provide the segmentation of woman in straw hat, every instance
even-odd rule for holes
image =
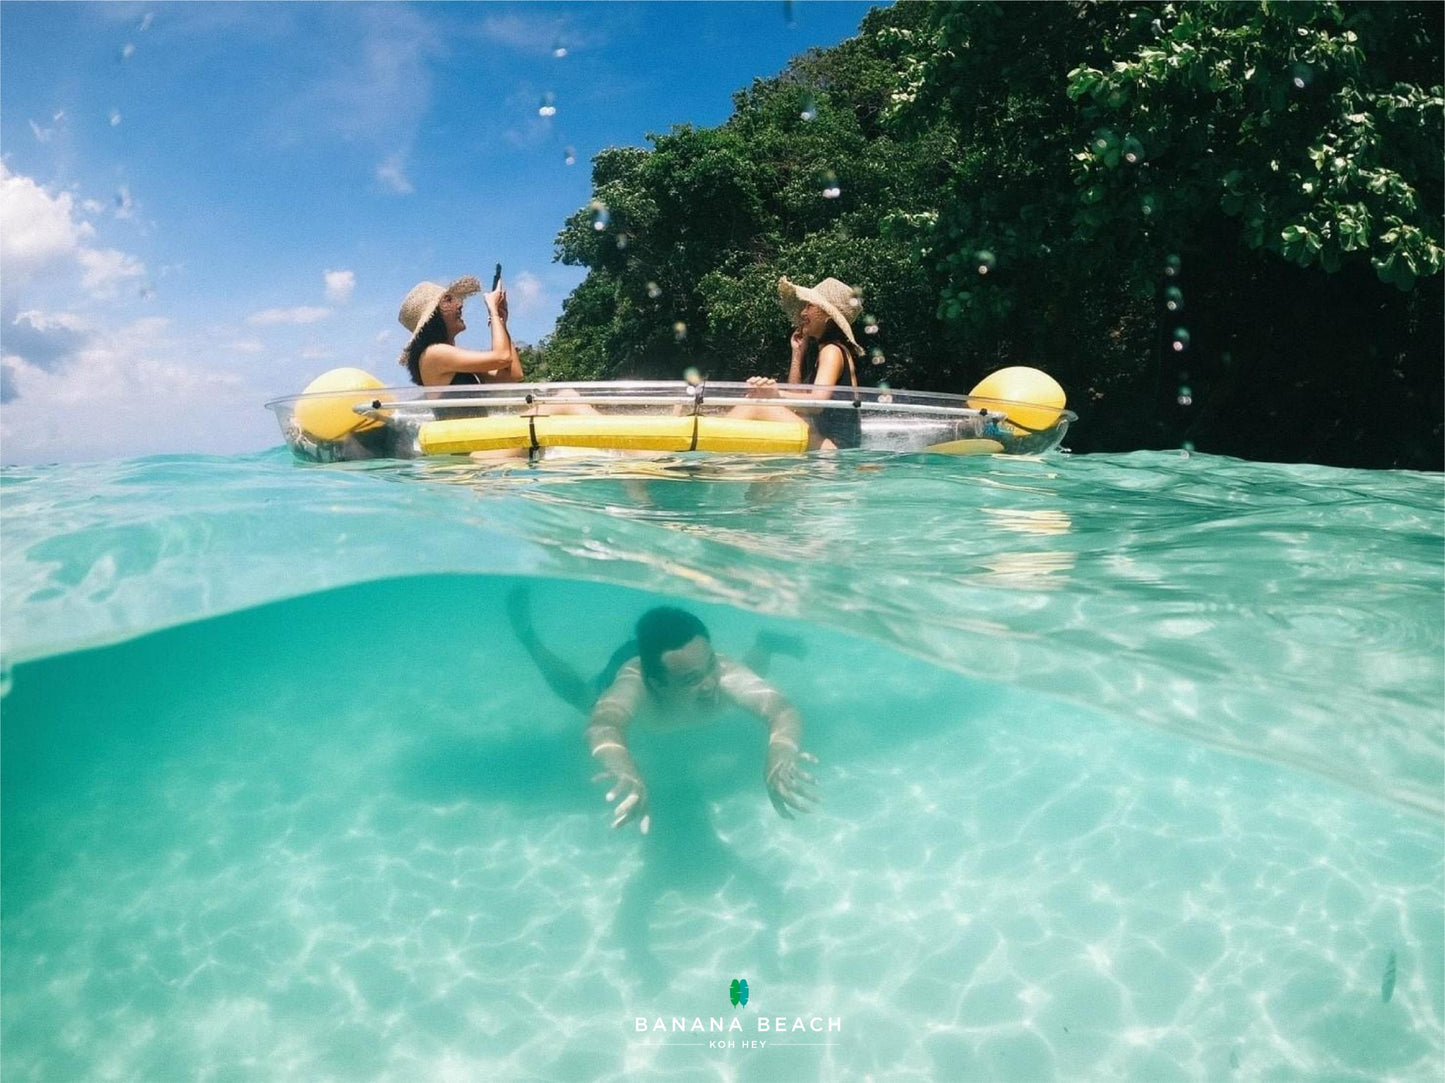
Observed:
[[[411,334],[398,362],[407,368],[414,383],[425,386],[433,386],[493,382],[520,382],[523,378],[522,366],[506,325],[508,313],[505,289],[498,288],[481,296],[490,316],[492,344],[490,350],[470,350],[456,346],[456,337],[467,327],[463,317],[464,298],[481,292],[481,285],[474,276],[464,276],[445,287],[433,282],[421,282],[408,293],[401,306],[398,319]]]
[[[836,278],[827,278],[812,288],[799,287],[783,276],[778,282],[779,302],[792,320],[791,359],[787,383],[797,385],[812,383],[810,391],[783,391],[771,377],[750,377],[750,396],[758,399],[831,400],[846,371],[854,389],[858,386],[854,359],[863,354],[850,325],[863,309],[859,292]],[[810,425],[810,450],[858,447],[860,434],[857,409],[831,407],[806,411]],[[735,408],[734,416],[776,420],[792,420],[800,416],[787,407],[759,402]],[[812,345],[816,344],[816,365],[811,380],[804,380],[805,363]]]

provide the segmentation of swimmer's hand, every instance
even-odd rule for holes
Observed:
[[[747,397],[752,398],[770,398],[779,397],[776,380],[768,377],[754,376],[747,379],[748,388]]]
[[[607,781],[613,784],[605,796],[609,802],[615,802],[611,810],[613,818],[611,827],[615,829],[636,820],[641,833],[645,835],[650,831],[650,816],[646,786],[642,779],[635,774],[607,771],[593,777],[594,782]]]
[[[810,813],[820,801],[814,789],[815,780],[812,774],[802,768],[801,763],[805,761],[816,764],[818,759],[809,753],[790,748],[785,743],[771,745],[766,780],[769,796],[776,811],[785,818],[794,819],[794,812]]]

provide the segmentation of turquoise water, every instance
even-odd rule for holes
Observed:
[[[1445,501],[1439,476],[1270,465],[1165,453],[955,460],[861,455],[783,460],[574,460],[538,467],[402,462],[303,467],[279,451],[235,458],[169,458],[4,471],[0,901],[0,1047],[8,1080],[952,1079],[1437,1079],[1445,1065],[1445,606]],[[539,635],[588,674],[600,669],[642,610],[666,600],[697,611],[721,651],[741,656],[761,630],[800,637],[807,655],[775,657],[769,676],[802,710],[825,804],[794,822],[776,816],[762,787],[762,731],[745,717],[635,743],[653,791],[653,832],[612,832],[580,740],[581,717],[553,696],[504,619],[504,597],[528,585]],[[732,979],[748,981],[748,1004],[730,1004]]]

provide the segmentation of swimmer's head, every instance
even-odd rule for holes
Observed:
[[[718,691],[717,659],[711,645],[708,630],[699,619],[683,610],[672,607],[658,607],[647,612],[639,619],[636,629],[640,665],[644,679],[654,690],[675,697],[693,698],[705,702],[715,701]]]

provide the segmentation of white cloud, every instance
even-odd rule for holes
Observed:
[[[265,344],[258,340],[251,339],[247,340],[237,340],[226,344],[226,348],[237,353],[254,355],[264,353],[266,349]]]
[[[98,250],[82,248],[76,254],[82,268],[82,286],[96,298],[107,299],[115,297],[123,284],[135,279],[143,279],[145,274],[144,264],[135,258],[115,249]]]
[[[17,325],[25,323],[37,331],[46,332],[56,329],[60,329],[73,332],[81,332],[89,329],[87,322],[80,316],[66,312],[48,313],[32,309],[18,313],[13,323]]]
[[[94,229],[88,222],[74,218],[74,198],[67,191],[53,197],[28,177],[11,173],[0,163],[0,242],[0,259],[3,263],[8,286],[28,280],[31,276],[74,257],[83,240],[94,235]]]
[[[247,322],[254,325],[305,324],[317,322],[331,315],[333,311],[328,308],[308,306],[299,306],[288,308],[269,308],[253,314],[247,318]]]
[[[414,192],[414,187],[405,174],[401,155],[394,155],[377,165],[375,173],[377,179],[387,190],[397,194],[410,194]]]
[[[349,302],[355,287],[355,275],[353,271],[347,270],[326,270],[324,274],[326,300],[334,304],[343,305]]]
[[[525,271],[517,275],[507,286],[509,305],[519,313],[528,313],[540,309],[547,301],[545,289],[540,279],[531,272]]]
[[[233,451],[239,422],[251,421],[255,399],[237,373],[200,369],[174,358],[195,354],[172,340],[169,320],[148,318],[92,335],[65,365],[50,371],[8,352],[3,360],[4,382],[12,389],[12,399],[0,413],[0,441],[6,463],[72,461],[172,451]],[[264,439],[259,428],[250,440]]]

